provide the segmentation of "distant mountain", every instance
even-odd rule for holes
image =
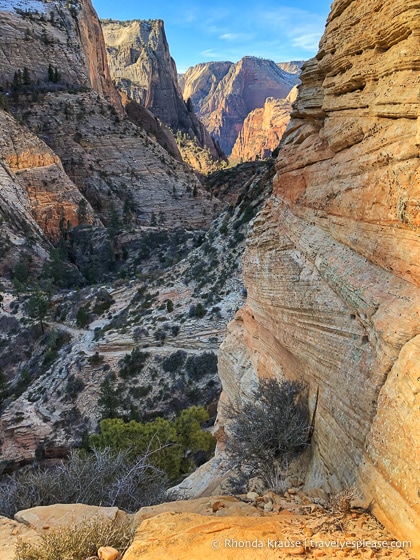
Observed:
[[[184,99],[191,99],[198,115],[211,134],[219,143],[224,152],[230,155],[245,120],[249,113],[255,109],[264,107],[267,98],[285,99],[291,90],[299,81],[296,70],[298,63],[290,63],[294,73],[287,72],[272,61],[254,57],[246,56],[237,63],[225,62],[212,62],[200,64],[188,69],[180,80],[183,90]]]
[[[207,171],[224,157],[206,129],[196,116],[192,105],[184,102],[179,84],[175,62],[171,57],[163,20],[135,20],[124,22],[105,19],[102,23],[111,76],[118,89],[145,108],[172,130],[177,139],[178,145],[184,160],[201,171]]]
[[[277,63],[277,66],[283,70],[291,74],[295,74],[299,75],[302,69],[302,67],[305,61],[299,61],[281,62]]]
[[[238,162],[247,161],[269,157],[279,144],[283,134],[289,122],[292,109],[292,104],[295,100],[297,96],[297,85],[291,91],[286,99],[275,99],[271,97],[267,98],[263,108],[259,108],[254,110],[249,113],[244,122],[243,127],[238,136],[232,151],[231,158],[231,162]]]

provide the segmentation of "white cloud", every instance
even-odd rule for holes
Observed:
[[[312,51],[317,51],[320,38],[319,33],[311,33],[307,34],[299,35],[292,38],[292,46],[299,47],[305,50]]]
[[[220,39],[222,39],[228,41],[247,41],[251,40],[254,36],[255,35],[244,33],[225,33],[221,35],[220,34]]]

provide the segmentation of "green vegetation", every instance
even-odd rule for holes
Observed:
[[[118,417],[118,413],[119,401],[118,390],[114,388],[113,383],[115,380],[115,374],[109,373],[111,374],[107,375],[101,385],[99,394],[98,403],[101,413],[102,419],[112,419]]]
[[[203,407],[192,407],[183,411],[172,421],[159,417],[152,421],[147,423],[132,421],[126,423],[121,419],[104,419],[100,425],[100,433],[90,436],[90,442],[93,447],[99,449],[111,448],[114,452],[128,450],[133,457],[149,453],[152,465],[165,473],[172,482],[177,481],[183,475],[191,471],[195,467],[194,454],[198,452],[210,453],[214,450],[215,440],[211,434],[202,430],[201,425],[209,420],[208,414]]]
[[[84,305],[86,306],[81,306],[78,311],[76,317],[76,323],[79,328],[83,328],[87,326],[90,323],[91,319],[88,309],[88,305]]]
[[[34,319],[38,320],[41,328],[42,333],[44,333],[44,320],[47,314],[49,307],[50,303],[48,299],[45,294],[38,290],[37,289],[30,297],[27,303],[27,307],[29,316]]]
[[[124,356],[120,363],[121,367],[119,372],[120,378],[125,379],[137,376],[142,370],[149,356],[149,353],[141,351],[139,347],[135,347],[129,355]]]

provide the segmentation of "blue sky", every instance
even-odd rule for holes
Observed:
[[[94,6],[101,18],[110,18],[123,20],[134,19],[163,19],[172,56],[176,61],[179,72],[183,72],[189,67],[201,62],[220,60],[229,60],[235,63],[246,54],[271,59],[275,62],[306,59],[315,54],[331,4],[330,0],[298,0],[288,2],[237,0],[228,2],[220,0],[150,0],[144,2],[105,0],[93,0]]]

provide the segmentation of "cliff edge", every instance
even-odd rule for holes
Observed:
[[[304,66],[299,93],[277,160],[273,194],[254,222],[243,261],[248,296],[246,306],[238,312],[220,352],[219,364],[223,387],[222,402],[246,397],[258,377],[303,379],[309,389],[309,401],[315,427],[306,487],[323,485],[331,493],[354,483],[370,503],[374,515],[399,537],[413,541],[414,552],[419,554],[420,502],[419,498],[420,400],[420,302],[419,185],[420,107],[418,95],[420,78],[419,37],[419,6],[416,2],[372,0],[335,0],[317,56]]]

